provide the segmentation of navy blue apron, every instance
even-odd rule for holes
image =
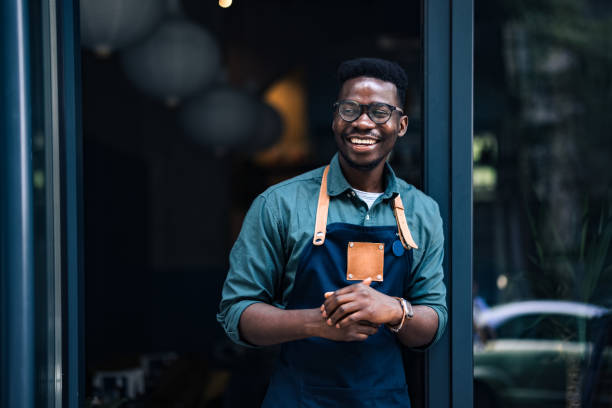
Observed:
[[[283,344],[280,357],[262,406],[266,408],[288,407],[305,408],[340,407],[354,408],[365,407],[410,407],[401,353],[402,346],[392,332],[383,324],[376,333],[364,341],[340,342],[314,337]],[[296,274],[294,286],[286,308],[291,309],[319,308],[324,300],[323,294],[356,283],[347,279],[347,247],[350,242],[372,242],[384,244],[384,280],[371,282],[371,287],[390,296],[403,297],[408,283],[412,262],[412,251],[400,242],[397,226],[367,227],[343,223],[334,223],[327,226],[323,245],[309,245],[305,248]],[[321,194],[326,194],[326,170],[322,181]],[[322,211],[319,204],[318,215]]]

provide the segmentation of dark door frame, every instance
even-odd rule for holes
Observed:
[[[34,336],[34,263],[33,194],[31,144],[32,139],[29,59],[29,20],[27,4],[20,0],[3,0],[0,4],[0,39],[1,43],[0,76],[1,85],[0,116],[0,226],[0,320],[0,406],[34,408],[35,359]]]
[[[62,190],[64,202],[63,225],[66,286],[65,316],[66,338],[64,351],[66,379],[65,384],[67,391],[64,395],[64,404],[70,408],[78,408],[84,406],[85,388],[84,335],[85,327],[84,320],[85,310],[84,297],[85,293],[84,276],[84,268],[83,165],[81,95],[81,74],[79,8],[79,0],[57,0],[57,16],[59,59],[59,71],[58,75],[59,89],[60,134],[62,157]]]
[[[444,223],[445,243],[445,280],[449,313],[449,321],[445,335],[429,352],[426,360],[427,386],[427,407],[473,407],[472,298],[472,155],[473,41],[473,0],[424,0],[423,7],[424,89],[423,101],[424,121],[424,190],[438,202]]]

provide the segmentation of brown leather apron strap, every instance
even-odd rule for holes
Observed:
[[[319,246],[323,245],[325,240],[328,213],[330,198],[327,192],[327,177],[329,169],[329,164],[324,170],[321,182],[316,215],[316,221],[313,242],[314,245]],[[399,193],[392,202],[392,206],[398,229],[398,235],[403,246],[407,249],[411,248],[418,249],[418,247],[414,241],[410,232],[405,215],[402,201]]]
[[[324,170],[321,183],[320,191],[319,193],[315,228],[313,240],[313,244],[317,246],[323,245],[325,239],[327,222],[327,218],[330,198],[327,192],[327,177],[329,169],[329,164]]]
[[[398,234],[404,248],[409,249],[410,246],[415,249],[419,249],[418,248],[411,235],[407,222],[405,215],[404,208],[400,195],[398,194],[395,198],[392,203],[393,210],[398,228]]]

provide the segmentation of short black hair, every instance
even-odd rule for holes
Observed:
[[[406,90],[408,82],[406,71],[400,65],[395,62],[377,58],[356,58],[358,59],[347,60],[340,64],[337,71],[337,77],[340,87],[348,80],[362,76],[370,77],[393,83],[397,89],[397,94],[400,106],[401,108],[405,104],[406,98]]]

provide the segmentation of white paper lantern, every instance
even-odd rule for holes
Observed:
[[[221,60],[219,47],[213,37],[201,27],[183,18],[173,18],[163,22],[153,34],[145,41],[124,51],[121,59],[122,65],[127,76],[136,86],[144,92],[165,101],[171,105],[175,105],[178,101],[198,92],[209,85],[218,77]]]
[[[248,93],[229,87],[216,88],[196,97],[187,103],[181,110],[179,114],[179,120],[187,135],[199,143],[217,150],[232,150],[251,151],[260,149],[273,143],[280,135],[282,128],[282,122],[275,110]]]
[[[80,0],[80,19],[81,41],[82,45],[92,50],[102,57],[108,55],[113,51],[130,45],[146,37],[160,21],[166,8],[165,2],[161,0]]]

